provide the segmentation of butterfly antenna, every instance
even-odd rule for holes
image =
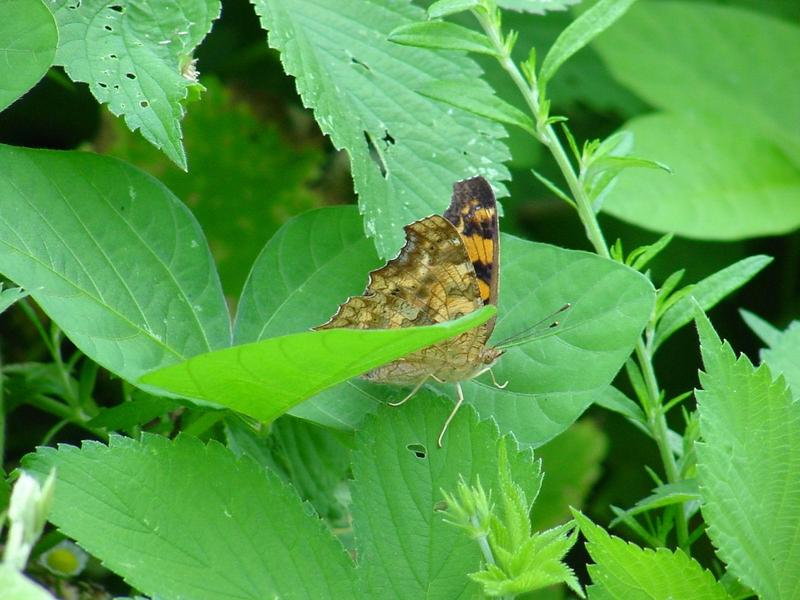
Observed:
[[[422,386],[427,380],[429,376],[425,376],[412,390],[412,391],[401,400],[397,402],[389,402],[388,405],[394,407],[399,406],[403,404],[416,394]]]
[[[503,349],[519,345],[526,343],[532,339],[546,337],[555,333],[555,330],[559,327],[560,322],[554,318],[570,309],[572,305],[570,303],[566,303],[556,311],[522,331],[513,335],[497,344],[494,347],[498,349]],[[539,333],[542,329],[547,333]],[[548,325],[544,326],[545,322]]]
[[[439,435],[437,442],[437,447],[442,448],[443,446],[443,438],[447,429],[458,410],[464,402],[463,392],[459,381],[455,383],[458,397],[456,404],[447,418]]]

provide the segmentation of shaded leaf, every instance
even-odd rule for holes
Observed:
[[[52,15],[43,2],[36,0],[21,2],[10,0],[5,0],[0,3],[0,83],[0,111],[5,109],[30,89],[44,76],[51,65],[55,54],[58,41],[58,32]]]
[[[229,318],[218,279],[202,231],[188,209],[159,182],[120,161],[87,153],[47,151],[0,146],[0,160],[5,166],[0,177],[0,235],[0,271],[25,289],[82,352],[114,373],[133,382],[146,371],[230,344]]]
[[[761,136],[798,157],[800,150],[800,104],[796,100],[800,92],[800,28],[797,24],[738,7],[696,2],[667,1],[639,3],[617,24],[596,40],[595,47],[618,79],[651,105],[672,112],[686,112],[702,115],[701,122],[709,117],[727,122],[728,134],[724,140],[734,139],[737,147],[742,136]],[[735,150],[724,143],[719,143],[711,154],[705,152],[702,141],[699,150],[703,165],[718,152],[728,154]],[[682,147],[694,157],[696,141],[681,133]],[[759,172],[757,166],[751,170],[745,161],[748,177]],[[679,173],[678,164],[659,155]],[[739,216],[729,221],[747,222],[747,218]],[[744,55],[740,50],[745,47],[749,50]],[[666,29],[664,23],[673,24]]]
[[[214,78],[204,77],[203,84],[207,89],[201,102],[195,103],[183,123],[184,143],[191,160],[191,173],[184,172],[140,136],[129,132],[120,121],[109,117],[106,125],[110,131],[111,145],[101,150],[135,164],[156,177],[188,205],[202,226],[209,243],[226,295],[236,297],[240,294],[250,267],[265,243],[289,217],[318,205],[320,201],[308,188],[308,183],[316,177],[323,157],[317,148],[295,147],[282,137],[274,125],[257,118],[251,105],[238,98]]]

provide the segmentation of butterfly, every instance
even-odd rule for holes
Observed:
[[[366,329],[423,326],[455,319],[489,304],[497,305],[499,281],[499,250],[496,200],[490,184],[482,177],[478,176],[454,183],[450,207],[441,215],[433,215],[404,226],[406,241],[398,256],[381,268],[370,273],[367,288],[362,295],[348,298],[328,321],[314,329],[349,328]],[[373,382],[415,386],[403,400],[392,404],[396,406],[411,398],[429,379],[456,384],[458,400],[443,427],[437,442],[440,448],[446,430],[464,400],[460,382],[489,371],[504,350],[486,345],[496,323],[492,320],[452,338],[422,349],[368,372],[361,377]]]

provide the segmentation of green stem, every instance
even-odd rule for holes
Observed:
[[[482,535],[476,539],[478,543],[483,556],[487,564],[496,564],[487,535]],[[470,518],[471,523],[476,529],[480,527],[479,521],[475,515]],[[500,596],[501,600],[507,599],[512,600],[513,596],[504,595]]]
[[[537,123],[537,137],[550,151],[560,170],[573,197],[579,217],[584,226],[587,237],[598,255],[610,259],[610,253],[590,200],[571,162],[552,125],[545,121],[548,115],[543,116],[539,91],[535,81],[530,85],[512,59],[503,41],[498,19],[491,15],[477,10],[473,12],[498,53],[498,60],[520,91]],[[636,342],[635,352],[646,383],[648,395],[647,410],[649,428],[658,448],[668,481],[674,483],[680,480],[680,475],[674,455],[669,447],[668,430],[660,395],[659,388],[652,362],[652,355],[641,338]],[[676,522],[678,544],[684,551],[689,551],[687,522],[681,505],[678,511]]]

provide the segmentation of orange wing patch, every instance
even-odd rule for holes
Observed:
[[[496,202],[491,187],[483,177],[476,177],[455,183],[451,204],[444,215],[456,228],[462,236],[469,258],[473,265],[478,283],[481,298],[484,304],[497,304],[499,263],[498,224]]]

